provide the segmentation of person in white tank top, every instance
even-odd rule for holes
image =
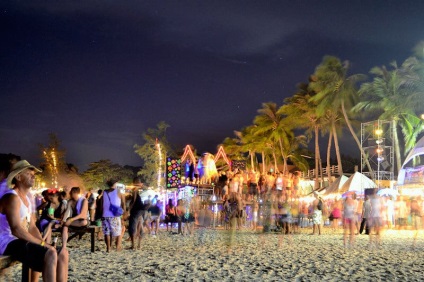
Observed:
[[[14,164],[7,178],[7,185],[14,190],[10,190],[0,199],[0,255],[8,255],[18,261],[27,263],[31,271],[31,281],[39,281],[39,272],[42,272],[44,281],[67,281],[68,275],[68,252],[66,248],[58,250],[44,241],[32,217],[32,202],[28,195],[35,180],[35,171],[41,172],[40,170],[29,164],[25,159]]]
[[[237,176],[234,176],[230,181],[229,185],[230,187],[230,193],[239,193],[239,184],[240,186],[239,180]]]

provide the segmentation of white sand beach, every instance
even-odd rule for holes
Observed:
[[[89,234],[79,241],[75,239],[69,243],[70,256],[69,271],[69,281],[424,281],[424,230],[419,234],[415,249],[412,249],[412,231],[402,231],[386,230],[380,248],[368,248],[369,239],[368,235],[357,235],[355,248],[344,250],[341,230],[336,235],[326,228],[323,235],[309,235],[312,229],[301,229],[301,233],[289,236],[275,233],[264,233],[247,230],[236,231],[232,252],[228,254],[227,244],[229,236],[227,231],[220,229],[216,230],[208,229],[205,233],[205,243],[199,243],[199,237],[185,237],[181,235],[171,234],[162,229],[156,238],[149,236],[143,240],[142,250],[131,250],[125,249],[121,252],[106,253],[104,242],[97,242],[98,250],[94,253],[90,252]],[[21,268],[19,264],[12,267],[0,280],[5,281],[20,281]],[[129,246],[130,242],[124,242],[124,248]]]

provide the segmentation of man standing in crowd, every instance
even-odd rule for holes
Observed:
[[[313,202],[313,231],[312,235],[314,235],[316,232],[317,231],[319,236],[320,235],[321,235],[322,214],[323,206],[323,202],[322,200],[317,193],[314,193],[315,198],[316,198]]]
[[[362,209],[362,221],[361,221],[359,233],[362,234],[365,226],[365,234],[368,235],[369,235],[369,224],[367,224],[367,220],[371,219],[370,218],[371,209],[371,205],[370,200],[368,195],[366,195],[365,198]]]
[[[117,207],[122,207],[125,215],[126,209],[125,200],[124,195],[120,193],[119,189],[116,187],[120,184],[115,180],[108,180],[106,184],[110,187],[103,192],[103,211],[102,218],[103,216],[102,227],[106,244],[107,252],[110,252],[112,240],[115,240],[116,248],[117,252],[122,250],[122,231],[121,216],[113,213],[110,208],[112,204]]]

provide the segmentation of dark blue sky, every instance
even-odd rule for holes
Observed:
[[[57,134],[67,152],[67,160],[85,170],[88,163],[102,159],[108,159],[121,164],[140,165],[140,157],[134,153],[133,144],[142,142],[142,133],[163,120],[169,124],[168,139],[175,145],[182,148],[191,143],[199,152],[208,151],[215,153],[217,145],[226,137],[233,137],[233,131],[249,125],[263,102],[274,101],[280,106],[284,98],[293,95],[297,83],[305,81],[325,55],[333,55],[352,62],[352,73],[367,73],[371,67],[404,60],[419,41],[424,39],[424,1],[307,1],[124,1],[22,1],[3,1],[0,5],[0,91],[2,99],[0,115],[0,153],[16,153],[36,163],[39,152],[37,144],[47,142],[50,131]],[[359,151],[351,150],[345,145],[344,152],[359,157]],[[346,144],[352,138],[345,133]]]

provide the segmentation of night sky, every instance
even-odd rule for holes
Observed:
[[[142,134],[148,128],[155,128],[160,120],[171,125],[167,132],[169,141],[181,149],[187,144],[192,144],[200,153],[204,151],[216,153],[216,147],[226,137],[234,137],[233,132],[251,124],[263,102],[274,101],[280,106],[285,98],[293,95],[298,83],[305,82],[325,55],[333,55],[352,63],[351,73],[367,73],[372,66],[388,65],[394,60],[401,62],[412,54],[412,49],[420,40],[424,40],[424,1],[183,1],[3,1],[0,5],[0,92],[2,97],[0,115],[0,153],[14,153],[35,163],[39,163],[39,143],[48,144],[48,133],[56,133],[66,151],[66,161],[85,169],[90,162],[107,159],[119,164],[140,165],[141,159],[134,153],[133,144],[142,144]],[[341,151],[359,158],[359,151],[349,151],[347,145],[351,137],[345,132]]]

